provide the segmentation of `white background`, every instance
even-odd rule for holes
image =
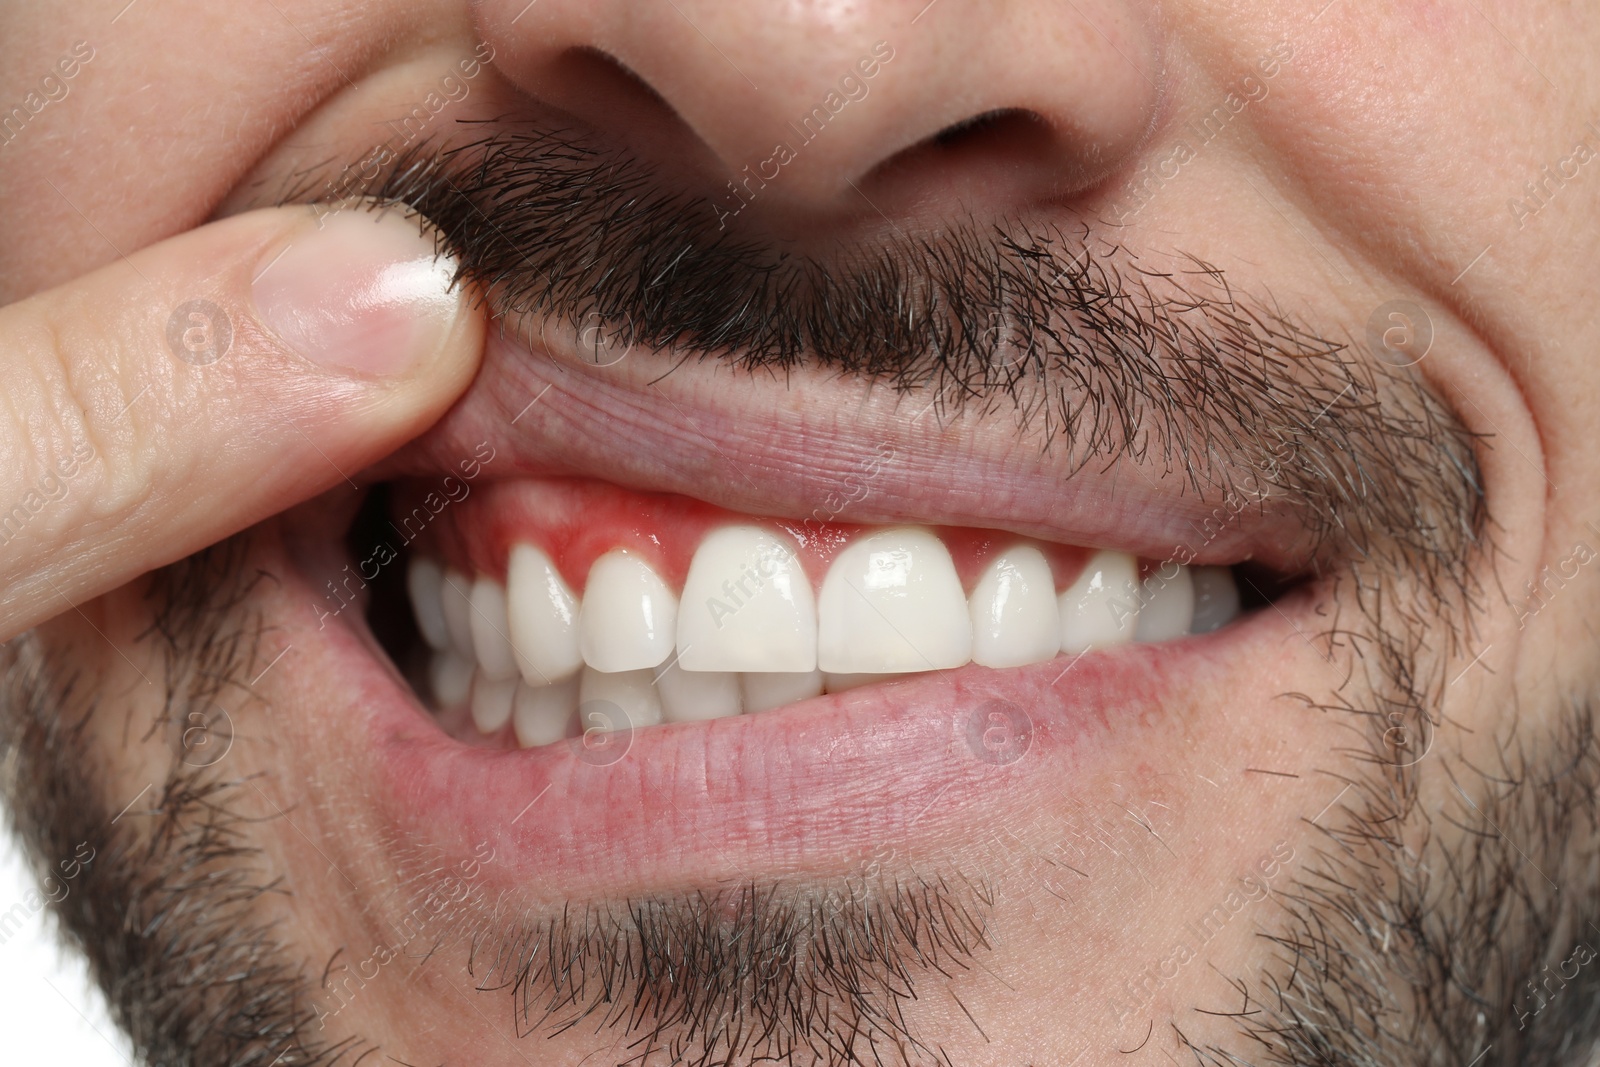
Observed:
[[[0,930],[4,943],[0,945],[0,1062],[8,1064],[62,1064],[77,1067],[129,1067],[134,1062],[126,1040],[109,1019],[102,996],[89,983],[85,966],[77,955],[59,947],[54,917],[43,907],[26,918],[19,927],[13,923]],[[9,833],[0,828],[0,916],[11,913],[20,918],[27,910],[28,890],[38,888]]]

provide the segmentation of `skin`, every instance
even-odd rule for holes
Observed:
[[[496,56],[447,116],[493,118],[529,96],[605,124],[634,152],[708,174],[767,158],[771,131],[807,109],[878,39],[896,48],[865,100],[773,181],[758,217],[777,232],[814,223],[870,233],[884,214],[917,226],[964,209],[1000,212],[1051,197],[1052,211],[1124,220],[1116,240],[1156,258],[1196,254],[1305,318],[1361,339],[1379,306],[1401,299],[1422,309],[1434,343],[1410,370],[1476,435],[1494,549],[1465,562],[1482,591],[1453,624],[1437,621],[1438,725],[1415,778],[1424,810],[1454,802],[1449,767],[1485,808],[1495,791],[1479,774],[1513,749],[1548,767],[1568,699],[1594,691],[1596,610],[1589,567],[1532,611],[1525,584],[1599,539],[1600,460],[1591,445],[1600,389],[1590,282],[1600,239],[1600,188],[1591,162],[1539,205],[1523,188],[1583,142],[1600,149],[1600,18],[1577,3],[1331,5],[1317,15],[1263,3],[1135,5],[788,4],[756,17],[740,5],[586,3],[457,3],[279,4],[255,13],[177,1],[123,8],[116,0],[56,10],[0,3],[0,104],[22,100],[76,40],[91,42],[95,56],[0,154],[0,323],[10,383],[69,382],[4,409],[4,499],[21,498],[77,426],[96,443],[88,478],[9,555],[3,635],[34,629],[26,654],[115,698],[88,721],[82,741],[108,818],[183,759],[159,724],[163,659],[142,574],[245,528],[244,565],[282,578],[253,591],[251,605],[283,640],[258,650],[257,670],[284,644],[302,648],[302,663],[238,694],[225,774],[253,781],[252,863],[289,890],[251,905],[313,990],[338,949],[357,960],[404,912],[430,861],[375,811],[360,732],[325,696],[334,669],[303,606],[305,540],[354,507],[337,472],[366,470],[445,416],[438,432],[385,469],[419,472],[469,439],[492,389],[560,389],[526,426],[528,460],[760,513],[780,500],[752,498],[728,469],[706,485],[692,440],[678,463],[654,463],[647,394],[667,361],[630,360],[603,377],[562,353],[564,372],[510,365],[491,344],[475,388],[484,324],[462,297],[427,359],[393,377],[310,372],[270,336],[243,330],[237,356],[203,376],[150,344],[176,304],[201,290],[242,311],[258,257],[307,217],[289,208],[252,214],[310,165],[362,155],[374,124],[405,110],[483,40]],[[1348,718],[1307,712],[1282,693],[1334,694],[1351,661],[1292,635],[1251,643],[1248,660],[1201,665],[1166,707],[1120,729],[1113,752],[1066,766],[1070,789],[984,787],[915,828],[905,811],[883,813],[891,869],[977,870],[996,888],[995,951],[909,1008],[917,1031],[959,1063],[1107,1063],[1166,1062],[1188,1043],[1279,1062],[1238,1036],[1238,995],[1223,976],[1256,975],[1278,958],[1258,935],[1287,920],[1274,903],[1252,903],[1192,960],[1172,963],[1174,937],[1275,856],[1272,890],[1306,885],[1331,843],[1319,821],[1351,813],[1339,786],[1371,771],[1352,749]],[[715,454],[741,456],[741,410],[847,461],[887,437],[915,469],[959,487],[943,518],[887,495],[848,514],[854,522],[917,518],[983,526],[985,480],[964,499],[963,474],[1050,475],[1055,468],[1010,418],[964,413],[933,429],[907,419],[920,407],[817,370],[778,382],[692,364],[659,385],[680,410],[706,414]],[[475,993],[454,940],[435,964],[402,957],[312,1036],[365,1041],[406,1062],[600,1062],[624,1042],[613,1032],[519,1039],[502,1003]],[[513,878],[491,865],[441,931],[463,932],[497,895],[586,903],[609,887]],[[1169,169],[1190,118],[1211,110],[1281,41],[1293,54],[1217,137]],[[1056,132],[1006,127],[993,143],[940,155],[925,146],[940,129],[999,107],[1036,111]],[[1044,881],[1036,860],[1060,840],[1089,841],[1067,893]],[[561,59],[575,46],[615,55],[676,112],[619,79]],[[606,413],[610,437],[579,457],[546,443],[584,425],[584,410]],[[1163,972],[1154,996],[1131,1007],[1119,989],[1147,968]],[[156,401],[120,429],[110,414],[153,381]],[[807,859],[818,878],[853,870],[859,855]],[[1582,831],[1538,859],[1576,861],[1591,845]],[[229,440],[275,428],[274,447],[218,452]],[[1466,833],[1441,817],[1431,847],[1458,848]],[[793,459],[777,483],[800,485],[817,464]],[[1132,191],[1142,164],[1163,175],[1153,195]],[[143,826],[106,833],[136,853]],[[1065,540],[1048,517],[1012,524]],[[84,369],[101,353],[110,376]]]

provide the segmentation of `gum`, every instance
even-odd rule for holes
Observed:
[[[853,540],[894,527],[739,514],[681,495],[638,491],[590,479],[517,479],[478,484],[468,496],[443,508],[416,540],[414,548],[466,573],[488,575],[504,583],[510,547],[521,542],[545,551],[572,589],[581,594],[595,559],[618,547],[640,555],[673,589],[681,589],[696,548],[711,531],[729,525],[753,525],[793,542],[805,573],[818,591],[832,561]],[[1058,591],[1069,586],[1094,551],[1083,547],[1042,543],[1007,532],[931,525],[950,553],[965,590],[970,593],[989,561],[1002,550],[1024,543],[1039,548],[1050,563]],[[393,521],[402,524],[415,508],[424,507],[424,488],[401,484],[395,494]]]

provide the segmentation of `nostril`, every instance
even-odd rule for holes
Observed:
[[[1010,139],[1050,137],[1048,121],[1034,111],[1017,108],[1001,108],[982,113],[948,126],[936,133],[930,140],[933,145],[943,148],[953,147],[963,142],[1002,141]]]
[[[591,46],[571,47],[558,55],[520,86],[539,107],[553,109],[572,120],[591,142],[619,147],[659,167],[685,167],[713,172],[717,161],[674,107],[656,88],[617,57]]]
[[[621,146],[646,157],[676,158],[684,152],[686,143],[699,141],[669,101],[631,67],[606,51],[584,45],[563,51],[519,83],[537,107],[551,108],[575,121],[588,138]]]
[[[568,49],[553,61],[546,80],[551,88],[578,98],[599,98],[605,100],[627,99],[637,106],[652,106],[671,113],[672,108],[652,86],[618,58],[592,46],[581,46]]]
[[[1003,210],[1078,192],[1094,183],[1099,173],[1094,146],[1085,144],[1075,131],[1063,128],[1031,108],[1000,108],[978,113],[948,126],[883,161],[867,175],[864,184],[879,204],[900,201],[925,205],[940,196],[968,205]]]

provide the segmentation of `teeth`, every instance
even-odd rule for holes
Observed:
[[[858,538],[837,553],[815,597],[793,541],[758,526],[723,527],[707,536],[690,563],[681,604],[654,569],[635,553],[617,548],[594,561],[581,603],[543,550],[523,543],[512,547],[505,586],[483,575],[474,579],[422,556],[409,561],[406,581],[418,628],[433,651],[426,678],[438,708],[466,708],[481,734],[498,734],[509,722],[521,747],[546,745],[580,732],[709,720],[769,710],[815,697],[971,662],[994,668],[1016,667],[1130,642],[1157,642],[1215,631],[1240,615],[1240,597],[1231,569],[1166,564],[1141,581],[1139,560],[1123,552],[1096,551],[1071,586],[1057,596],[1049,558],[1035,545],[1017,544],[991,559],[966,597],[948,549],[931,531],[917,526],[891,529]]]
[[[487,577],[479,577],[472,587],[470,598],[471,614],[469,620],[472,643],[480,670],[492,680],[499,681],[516,678],[519,673],[507,632],[508,626],[506,593],[499,583]]]
[[[481,671],[473,677],[471,688],[471,716],[479,732],[485,734],[493,734],[503,728],[511,716],[513,702],[519,682],[515,677],[504,679],[487,678]]]
[[[824,673],[824,688],[827,693],[838,693],[903,677],[898,673],[874,673],[859,672],[855,673]]]
[[[744,710],[749,713],[769,710],[823,694],[824,688],[824,675],[819,670],[804,672],[747,673],[740,676]]]
[[[830,567],[819,597],[818,666],[830,673],[877,672],[902,673],[959,667],[971,659],[972,629],[965,596],[947,549],[937,537],[925,529],[911,527],[887,531],[856,540],[845,548]]]
[[[1135,640],[1146,643],[1164,641],[1189,634],[1194,612],[1194,588],[1189,568],[1169,562],[1149,574],[1143,585],[1144,596],[1135,631]]]
[[[1133,638],[1139,611],[1137,583],[1138,565],[1135,557],[1123,552],[1100,551],[1091,558],[1078,578],[1059,597],[1062,651],[1071,654],[1081,653],[1091,647],[1106,647],[1126,643]]]
[[[685,670],[679,663],[668,663],[655,675],[654,684],[659,694],[662,720],[669,722],[701,721],[738,715],[742,709],[739,675],[731,672]]]
[[[466,700],[475,668],[474,662],[461,656],[451,648],[434,654],[429,665],[429,684],[437,704],[444,709],[458,706]]]
[[[518,686],[513,705],[513,728],[520,747],[531,747],[553,743],[566,737],[577,709],[579,681],[576,674],[550,685],[532,686],[525,684]]]
[[[471,612],[470,598],[472,586],[470,579],[453,569],[444,571],[444,578],[441,590],[441,606],[451,644],[458,655],[470,661],[475,658],[471,629]]]
[[[658,724],[661,720],[661,705],[657,689],[652,683],[652,670],[631,670],[616,672],[604,672],[589,667],[580,674],[578,715],[580,728],[585,731],[593,729],[613,731]]]
[[[1016,546],[995,558],[980,577],[969,600],[973,637],[972,660],[986,667],[1005,668],[1047,661],[1059,653],[1062,631],[1052,570],[1042,551],[1029,546]]]
[[[798,560],[795,546],[757,527],[735,526],[714,531],[701,543],[692,561],[683,590],[677,625],[678,664],[686,671],[806,672],[815,668],[817,657],[817,614],[811,585]]]
[[[573,674],[583,665],[578,636],[579,602],[546,555],[535,547],[520,543],[512,548],[508,561],[507,590],[508,634],[523,676],[530,686],[545,685]]]
[[[1229,568],[1212,566],[1194,567],[1191,573],[1194,590],[1194,615],[1190,630],[1195,634],[1211,633],[1236,618],[1240,612],[1240,599],[1236,582]]]
[[[443,650],[451,644],[441,600],[443,573],[438,564],[426,557],[414,555],[408,564],[407,585],[416,623],[424,638],[434,650]]]
[[[591,568],[579,617],[579,645],[585,663],[598,672],[635,671],[659,665],[671,656],[676,629],[677,600],[659,576],[641,558],[619,549],[601,556]]]

